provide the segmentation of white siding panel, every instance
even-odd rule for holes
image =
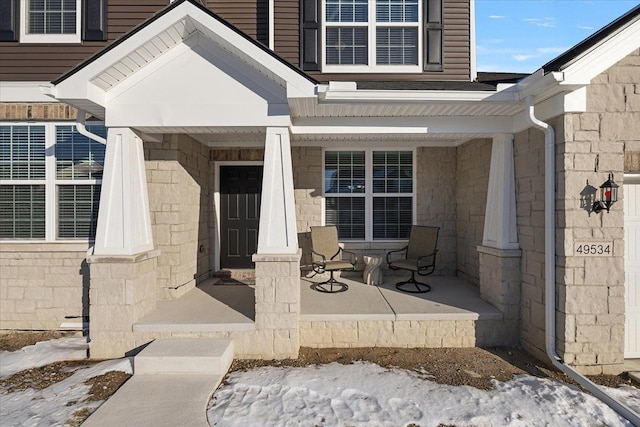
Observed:
[[[625,342],[625,358],[640,358],[640,184],[628,184],[624,186],[625,240],[625,303],[626,307]]]

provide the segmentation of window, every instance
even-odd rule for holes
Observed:
[[[337,226],[339,239],[348,240],[392,240],[407,239],[413,222],[414,202],[414,182],[413,151],[354,150],[326,150],[324,156],[325,224]]]
[[[421,44],[419,33],[421,22],[420,9],[422,0],[324,0],[324,30],[323,34],[325,58],[324,71],[358,72],[369,71],[419,71]]]
[[[20,42],[27,43],[78,43],[81,41],[80,34],[81,25],[80,0],[21,0],[21,6],[20,11],[21,31]]]
[[[300,19],[300,66],[305,71],[318,71],[334,73],[394,73],[439,72],[444,71],[443,37],[444,29],[444,17],[443,0],[301,0]]]
[[[105,150],[105,146],[77,133],[73,124],[17,124],[0,126],[0,239],[36,240],[53,241],[76,239],[92,239],[95,233]],[[101,125],[88,125],[88,130],[104,137],[107,130]]]

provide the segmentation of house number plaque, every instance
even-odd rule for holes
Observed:
[[[574,256],[593,257],[609,257],[613,256],[613,241],[600,241],[596,242],[576,241],[574,244]]]

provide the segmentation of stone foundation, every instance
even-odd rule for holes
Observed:
[[[90,357],[96,359],[120,357],[136,347],[136,340],[131,326],[156,306],[156,270],[159,251],[151,251],[133,256],[91,256],[86,259],[90,265],[91,287],[89,296],[90,306]]]

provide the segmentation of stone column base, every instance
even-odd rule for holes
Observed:
[[[156,307],[156,275],[157,261],[160,251],[154,250],[130,256],[94,256],[87,256],[90,267],[89,317],[90,357],[97,359],[121,357],[136,346],[132,327],[135,322]]]
[[[521,251],[517,249],[504,250],[483,246],[478,246],[479,258],[480,293],[482,298],[496,307],[502,312],[506,336],[504,342],[515,345],[519,342],[521,286]]]
[[[251,348],[256,357],[269,357],[279,359],[298,357],[300,343],[299,332],[300,298],[300,267],[301,251],[295,254],[256,254],[252,257],[255,264],[256,283],[255,294],[256,301],[255,310],[255,339]]]

